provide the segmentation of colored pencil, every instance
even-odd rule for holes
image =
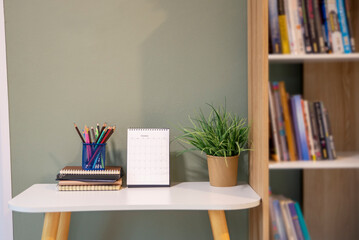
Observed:
[[[91,142],[95,143],[96,141],[95,132],[93,127],[91,127],[92,139],[93,141]]]
[[[99,123],[97,123],[97,132],[99,135],[100,130]]]
[[[103,130],[98,138],[96,143],[99,143],[97,144],[101,143],[101,141],[104,136],[106,132],[106,130]]]
[[[103,142],[106,143],[113,133],[115,129],[115,126],[113,126],[111,130],[111,131],[107,137],[106,139],[106,135]]]
[[[105,143],[106,140],[109,136],[112,130],[112,127],[109,127],[106,132],[105,136],[102,138],[101,143]]]
[[[99,136],[96,140],[97,143],[99,143],[99,139],[104,131],[107,125],[108,124],[104,123],[99,133]]]
[[[82,142],[85,143],[85,141],[78,128],[76,124],[74,123],[75,128],[77,132],[80,137]]]

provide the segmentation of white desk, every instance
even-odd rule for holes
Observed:
[[[260,205],[260,198],[249,185],[245,184],[225,188],[211,187],[208,182],[183,182],[185,183],[174,184],[170,187],[158,188],[125,188],[119,191],[76,191],[62,192],[56,190],[56,184],[35,184],[9,201],[9,208],[14,211],[25,212],[45,212],[44,226],[43,228],[42,239],[67,239],[70,220],[71,212],[88,211],[108,211],[131,210],[208,210],[214,239],[229,239],[228,230],[224,210],[235,210],[251,208]]]

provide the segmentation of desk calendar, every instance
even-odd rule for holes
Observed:
[[[170,186],[170,176],[169,153],[169,129],[147,128],[129,128],[127,132],[127,186],[130,187]]]

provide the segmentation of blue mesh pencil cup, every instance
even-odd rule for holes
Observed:
[[[99,144],[95,143],[83,143],[82,154],[82,169],[87,170],[104,170],[105,168],[105,163],[106,147],[106,143]]]

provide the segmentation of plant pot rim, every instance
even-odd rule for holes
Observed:
[[[208,154],[205,156],[209,157],[224,158],[239,157],[240,155],[239,154],[231,156],[220,156],[208,155]]]

